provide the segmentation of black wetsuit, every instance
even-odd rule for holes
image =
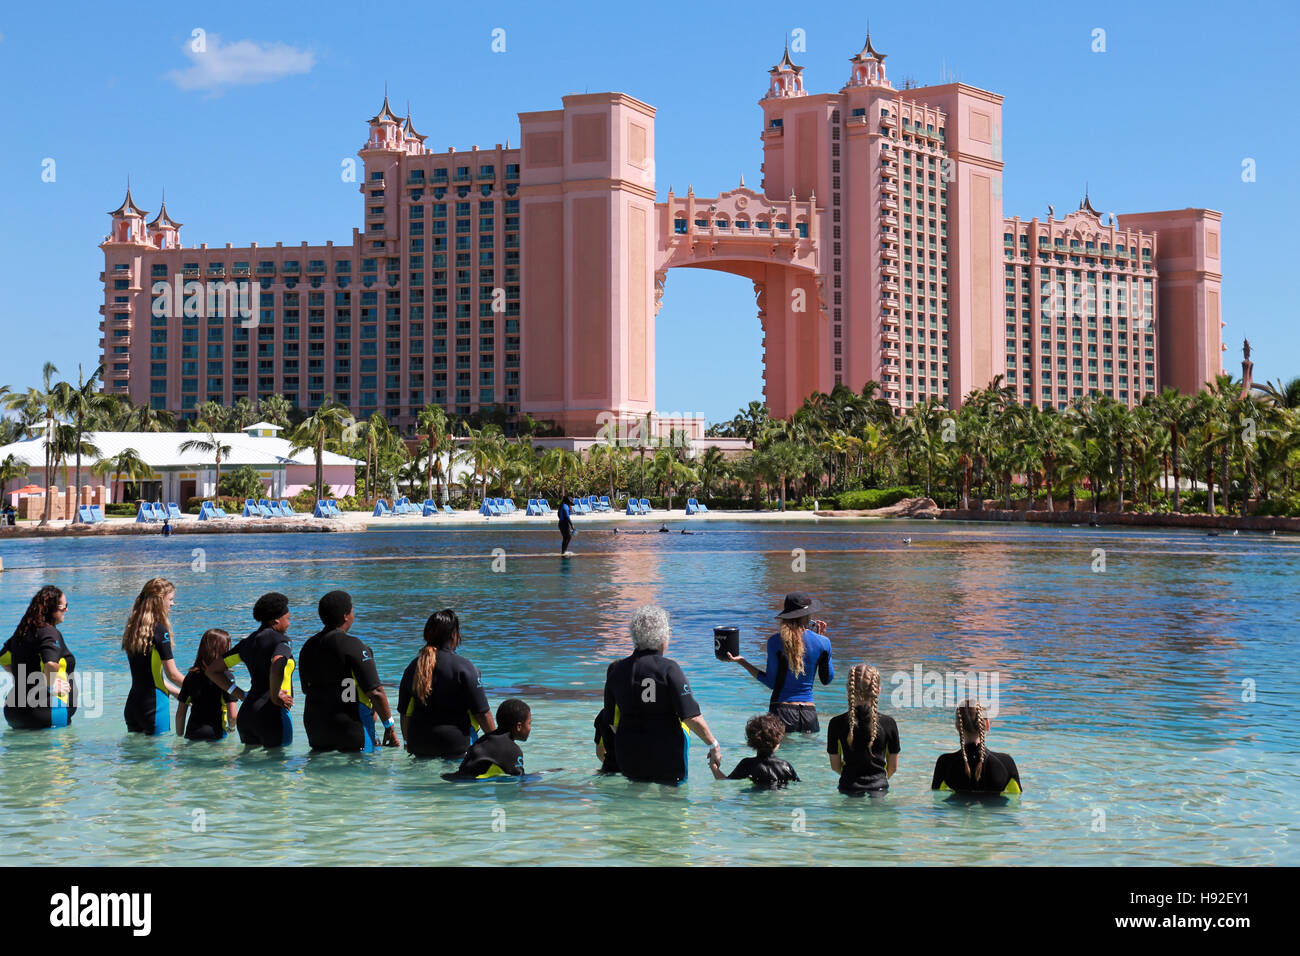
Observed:
[[[593,722],[595,733],[594,742],[603,746],[605,753],[600,769],[601,773],[620,773],[615,750],[615,737],[610,716],[603,708],[597,715]]]
[[[566,503],[562,503],[558,511],[559,528],[562,535],[562,553],[567,552],[573,533],[573,524],[571,520],[571,507]]]
[[[67,726],[76,711],[76,690],[70,681],[76,665],[75,657],[68,649],[59,630],[48,623],[28,634],[20,635],[16,633],[0,647],[0,665],[12,669],[14,684],[5,700],[4,715],[9,725],[16,729],[44,729]],[[44,664],[55,664],[71,685],[65,699],[52,696],[44,669]]]
[[[184,730],[185,738],[191,740],[218,740],[225,737],[228,729],[228,704],[236,699],[220,689],[204,672],[192,670],[185,675],[177,702],[188,705]]]
[[[370,695],[381,686],[371,649],[358,638],[343,629],[325,629],[307,640],[300,650],[298,658],[299,681],[306,699],[303,712],[303,724],[312,750],[362,751],[371,752],[376,747],[375,716]]]
[[[749,779],[754,786],[761,789],[784,788],[790,782],[799,782],[799,778],[793,767],[783,759],[777,758],[771,754],[743,758],[726,778],[730,780]]]
[[[960,751],[940,755],[936,763],[931,789],[967,793],[1014,795],[1022,792],[1017,765],[1008,754],[986,750],[984,763],[979,781],[974,780],[972,776],[979,759],[978,746],[974,744],[967,744],[966,753],[970,771],[964,765]]]
[[[525,772],[523,762],[523,752],[505,729],[498,729],[478,739],[467,752],[459,769],[453,774],[443,775],[449,779],[463,780],[484,779],[501,776],[522,776]]]
[[[852,747],[847,742],[849,715],[845,713],[832,718],[828,728],[827,753],[841,757],[842,767],[838,788],[843,793],[857,795],[868,793],[883,793],[889,789],[886,767],[887,755],[900,753],[900,744],[897,726],[893,718],[883,714],[877,714],[877,734],[868,751],[870,737],[869,714],[866,708],[859,708]]]
[[[246,744],[273,747],[289,745],[292,741],[292,727],[289,712],[279,705],[277,694],[281,690],[291,690],[291,673],[286,673],[282,688],[270,689],[270,670],[274,657],[285,657],[287,672],[294,662],[288,638],[268,625],[254,632],[234,646],[224,658],[226,667],[231,668],[242,661],[248,667],[250,684],[243,705],[238,709],[237,728],[241,741]]]
[[[608,668],[604,696],[604,709],[611,717],[619,770],[629,779],[675,784],[686,778],[689,743],[683,721],[698,716],[700,711],[678,663],[652,650],[637,650],[631,656],[615,662]]]
[[[399,688],[398,712],[408,718],[405,737],[407,750],[414,755],[458,759],[463,757],[481,730],[476,718],[490,709],[478,669],[467,659],[448,649],[439,649],[437,653],[430,693],[426,702],[421,702],[414,693],[414,680],[418,659],[412,661],[403,674]]]
[[[174,660],[172,645],[168,632],[160,624],[155,627],[149,650],[143,655],[127,655],[132,681],[124,709],[124,718],[129,732],[157,735],[167,733],[170,729],[169,698],[163,676],[163,662]]]

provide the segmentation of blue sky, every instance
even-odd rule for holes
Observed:
[[[1295,335],[1300,274],[1279,224],[1300,220],[1294,40],[1300,18],[1292,5],[1267,3],[1229,7],[1213,3],[1025,4],[920,3],[904,6],[749,4],[382,5],[229,3],[204,5],[97,3],[8,4],[0,16],[0,80],[6,139],[0,158],[7,222],[0,239],[0,382],[16,389],[35,383],[46,359],[70,377],[97,362],[102,238],[130,173],[137,202],[154,212],[163,187],[186,244],[348,242],[362,206],[355,184],[340,181],[340,162],[355,155],[387,82],[396,108],[410,102],[414,121],[434,150],[518,140],[517,112],[556,108],[569,92],[622,90],[657,107],[657,188],[706,194],[760,180],[759,96],[791,30],[805,31],[805,86],[814,94],[842,87],[870,16],[873,41],[887,55],[891,78],[938,82],[945,67],[966,82],[1004,95],[1005,214],[1026,217],[1074,208],[1087,181],[1098,210],[1124,212],[1203,206],[1223,212],[1225,365],[1237,371],[1242,336],[1253,342],[1257,380],[1300,375],[1300,339]],[[738,277],[680,268],[670,274],[657,334],[658,408],[725,418],[761,393],[760,332],[750,283]],[[220,54],[203,73],[185,53],[197,28]],[[505,29],[505,53],[491,50],[495,28]],[[1092,52],[1095,29],[1105,30],[1105,52]],[[1242,182],[1245,159],[1255,160],[1255,182]],[[53,158],[54,181],[42,179]]]

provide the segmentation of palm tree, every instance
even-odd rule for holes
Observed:
[[[566,495],[570,476],[580,469],[581,462],[573,452],[559,448],[553,448],[547,450],[541,457],[541,467],[543,474],[555,479],[558,492],[561,497]]]
[[[426,498],[432,498],[433,476],[434,467],[447,435],[447,420],[445,411],[441,406],[427,403],[417,416],[417,428],[426,434],[429,455],[426,476]]]
[[[65,488],[69,485],[68,468],[68,457],[75,457],[79,465],[82,454],[98,458],[101,454],[100,449],[92,443],[80,437],[74,425],[59,423],[55,428],[54,451],[56,467],[62,468]],[[74,508],[80,504],[79,491],[74,500]],[[77,488],[81,487],[78,479]]]
[[[273,394],[261,400],[258,404],[258,416],[268,423],[285,428],[290,426],[290,417],[293,405],[287,398],[280,394]]]
[[[140,456],[136,449],[128,447],[119,452],[116,456],[99,459],[92,467],[91,472],[104,478],[111,475],[113,498],[114,502],[120,501],[121,497],[118,492],[118,484],[123,477],[132,482],[138,482],[156,477],[154,471]]]
[[[177,423],[173,413],[163,409],[154,409],[148,402],[136,407],[132,420],[132,426],[126,430],[145,432],[162,432],[175,431]]]
[[[323,465],[324,451],[334,449],[353,420],[347,407],[333,400],[332,396],[326,395],[324,402],[290,434],[290,456],[295,455],[303,451],[312,450],[315,458],[315,489],[318,497],[324,496]]]
[[[109,401],[107,396],[95,390],[95,382],[103,373],[103,364],[96,366],[89,379],[83,379],[79,365],[79,382],[76,388],[69,387],[65,395],[64,412],[73,418],[75,437],[73,444],[76,460],[74,502],[79,505],[81,501],[81,460],[86,422],[105,410]],[[73,524],[80,522],[80,511],[74,511]],[[85,452],[98,455],[98,450]]]
[[[26,477],[29,473],[30,469],[26,462],[19,460],[14,454],[8,454],[0,463],[0,501],[4,500],[8,482]]]
[[[1300,409],[1300,377],[1295,377],[1284,383],[1281,379],[1256,387],[1275,404],[1287,409]]]
[[[711,497],[712,486],[717,481],[725,476],[727,468],[727,461],[720,449],[715,446],[709,446],[697,461],[696,470],[701,486],[701,493],[707,505]]]
[[[65,382],[56,384],[51,381],[58,370],[52,362],[45,362],[42,369],[42,389],[29,388],[25,393],[7,395],[4,400],[7,407],[18,409],[25,423],[32,424],[43,419],[45,424],[43,437],[45,498],[43,512],[37,527],[47,526],[50,520],[52,497],[50,489],[53,479],[54,464],[53,459],[54,424],[56,416],[60,413],[60,401],[67,389]]]
[[[660,449],[652,460],[650,468],[652,477],[661,492],[666,492],[668,509],[672,510],[672,501],[676,488],[698,480],[695,472],[678,460],[671,449]]]
[[[204,439],[192,439],[182,442],[178,447],[178,451],[182,453],[197,452],[202,454],[215,456],[215,468],[214,495],[219,495],[221,462],[232,454],[232,446],[221,441],[217,436],[215,427],[210,422],[200,421],[200,430],[207,432],[208,437]]]

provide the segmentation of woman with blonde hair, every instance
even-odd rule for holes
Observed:
[[[779,632],[768,638],[766,670],[760,671],[743,657],[728,653],[727,660],[739,664],[761,683],[772,690],[768,711],[783,720],[787,731],[818,732],[819,726],[813,693],[815,674],[824,686],[833,680],[834,674],[830,641],[825,635],[826,622],[810,618],[814,609],[813,599],[805,593],[798,592],[786,595],[783,611],[777,616],[781,623]]]
[[[882,678],[876,668],[859,663],[850,670],[847,684],[848,711],[833,718],[829,723],[827,747],[831,769],[840,774],[838,789],[843,793],[853,795],[882,794],[889,789],[888,779],[896,772],[900,743],[897,725],[893,718],[877,712]]]
[[[162,578],[153,578],[147,582],[135,601],[120,643],[127,656],[132,680],[124,711],[127,728],[131,732],[153,735],[167,733],[170,729],[169,697],[177,697],[184,678],[174,661],[169,613],[174,603],[175,589],[172,583]]]

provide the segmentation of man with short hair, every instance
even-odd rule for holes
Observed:
[[[324,628],[306,641],[299,654],[298,663],[300,682],[306,698],[303,721],[312,750],[334,750],[348,752],[370,752],[376,749],[375,716],[379,716],[384,726],[382,746],[399,746],[394,720],[378,675],[371,649],[349,631],[355,619],[352,600],[347,591],[335,590],[322,597],[317,608]]]

